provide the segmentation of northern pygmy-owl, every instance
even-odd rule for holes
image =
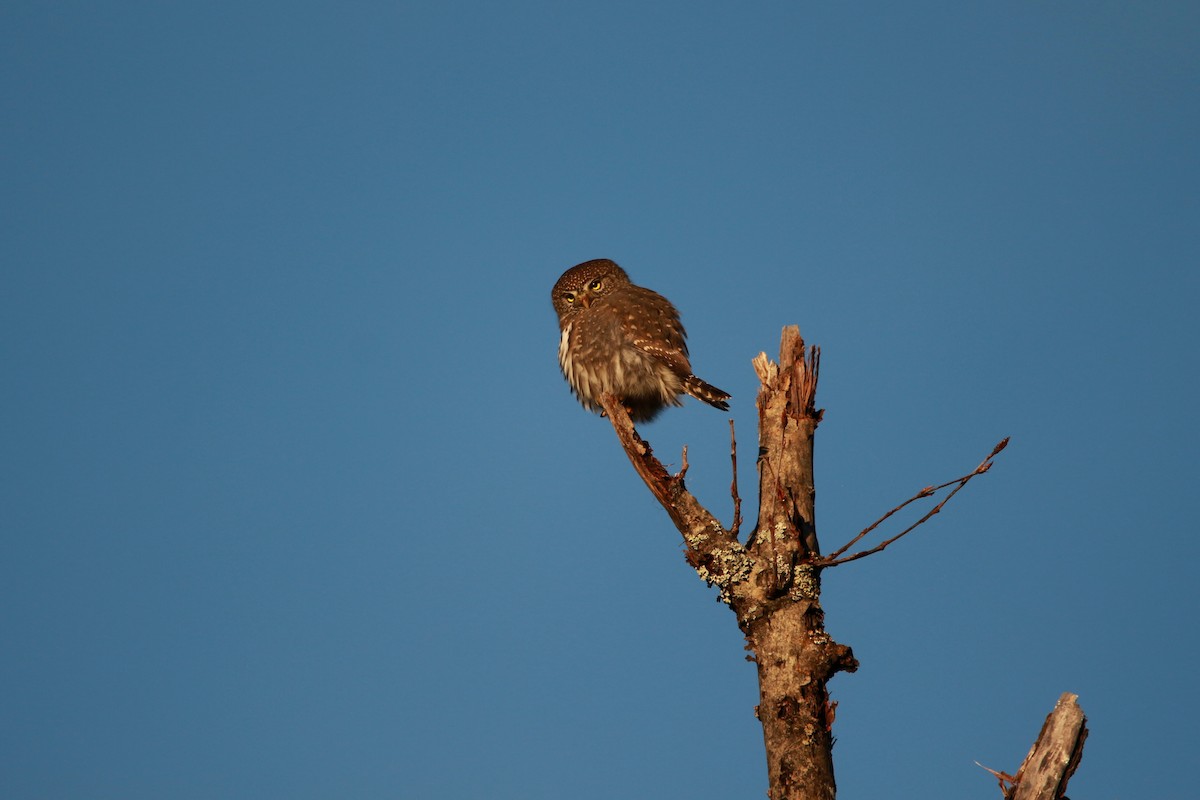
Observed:
[[[681,406],[680,396],[685,393],[719,409],[727,411],[730,395],[692,375],[684,329],[676,309],[666,298],[653,291],[633,284],[624,270],[611,260],[595,259],[570,268],[558,279],[551,293],[561,330],[559,361],[563,373],[580,402],[591,411],[601,411],[600,396],[607,391],[620,399],[634,421],[649,421],[668,405]]]

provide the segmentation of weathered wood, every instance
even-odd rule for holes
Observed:
[[[824,630],[820,596],[820,553],[814,520],[813,435],[823,413],[814,406],[820,350],[807,350],[796,326],[784,328],[778,365],[761,353],[753,362],[762,384],[758,395],[760,511],[755,529],[745,546],[691,495],[684,483],[684,472],[671,476],[637,434],[618,398],[604,397],[602,403],[632,464],[683,535],[689,562],[705,580],[718,586],[722,598],[734,611],[758,670],[761,699],[755,712],[763,725],[771,800],[828,800],[836,796],[831,752],[834,708],[825,685],[835,673],[858,668],[850,648],[833,641]]]
[[[832,754],[833,707],[826,684],[838,671],[853,671],[858,667],[850,648],[833,641],[825,631],[820,598],[820,550],[816,531],[813,456],[814,435],[823,413],[814,406],[819,366],[819,348],[807,350],[796,326],[783,329],[778,364],[761,353],[753,362],[761,384],[756,402],[759,421],[759,517],[748,544],[753,560],[750,579],[734,590],[732,604],[758,668],[760,699],[757,713],[763,727],[771,800],[796,800],[800,798],[834,798],[836,791]]]
[[[687,490],[684,478],[686,469],[672,476],[653,454],[649,444],[638,435],[626,410],[617,398],[607,394],[601,397],[601,403],[615,430],[623,448],[638,474],[666,511],[683,537],[687,550],[687,560],[705,581],[718,587],[722,598],[727,601],[730,587],[737,582],[745,579],[750,569],[750,560],[745,548],[730,531]]]
[[[1065,795],[1068,782],[1078,767],[1088,733],[1085,716],[1077,701],[1079,696],[1064,692],[1047,718],[1038,737],[1015,776],[1013,785],[1005,794],[1007,800],[1061,800]]]
[[[990,457],[970,474],[939,486],[926,488],[888,513],[826,559],[822,557],[816,528],[813,459],[814,435],[824,413],[815,406],[820,350],[806,347],[795,325],[783,329],[778,364],[762,353],[752,361],[761,383],[756,402],[759,426],[759,510],[757,524],[744,545],[739,541],[740,503],[736,487],[736,441],[731,446],[735,475],[731,491],[734,498],[734,521],[729,530],[687,490],[684,479],[687,471],[686,449],[680,473],[672,475],[654,456],[649,445],[639,436],[619,398],[606,394],[600,400],[631,463],[684,537],[687,560],[704,580],[718,587],[721,599],[734,611],[758,671],[760,694],[756,714],[763,727],[771,800],[832,800],[836,792],[832,756],[834,710],[827,688],[828,681],[840,671],[854,672],[858,665],[850,648],[834,641],[826,632],[820,598],[822,569],[877,553],[937,513],[949,496],[908,529],[867,551],[842,555],[904,506],[953,485],[951,496],[976,474],[983,474],[991,466]],[[1003,449],[1006,439],[990,455]]]

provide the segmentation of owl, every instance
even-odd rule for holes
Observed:
[[[680,396],[685,393],[719,409],[728,411],[730,395],[692,375],[684,329],[676,309],[666,298],[653,291],[633,284],[624,270],[611,260],[597,259],[579,264],[563,273],[552,290],[552,301],[560,323],[559,360],[562,372],[581,403],[591,411],[601,411],[600,396],[607,391],[621,400],[635,422],[650,421],[668,405],[681,406]]]

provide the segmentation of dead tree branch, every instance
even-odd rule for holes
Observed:
[[[832,640],[824,630],[820,596],[820,555],[814,520],[812,437],[823,413],[814,406],[820,350],[806,348],[796,327],[784,328],[778,364],[761,353],[753,362],[762,384],[758,393],[760,506],[757,523],[745,546],[736,537],[741,517],[736,478],[736,443],[731,426],[732,495],[734,500],[734,524],[729,531],[686,490],[683,471],[671,476],[637,433],[617,397],[605,396],[601,402],[631,463],[683,535],[689,561],[703,579],[718,586],[723,600],[734,610],[759,673],[760,701],[756,711],[764,730],[771,800],[834,797],[835,789],[831,751],[834,707],[825,685],[835,673],[858,668],[851,649]]]
[[[686,466],[673,476],[654,455],[650,445],[639,436],[626,410],[617,398],[606,394],[601,397],[601,402],[631,463],[652,493],[667,512],[682,535],[687,549],[687,560],[705,581],[718,587],[724,599],[733,584],[749,575],[749,556],[734,534],[724,528],[716,517],[712,514],[687,490],[684,479]]]
[[[755,712],[763,727],[771,800],[832,800],[836,791],[832,758],[832,727],[836,705],[829,697],[827,682],[840,671],[854,672],[858,665],[850,648],[834,641],[825,630],[820,597],[822,569],[879,552],[933,516],[976,475],[986,472],[1006,439],[973,472],[936,487],[928,487],[883,516],[830,556],[822,557],[816,530],[813,461],[814,433],[824,414],[815,404],[820,358],[819,347],[806,348],[796,326],[783,328],[778,364],[761,352],[752,362],[761,384],[756,400],[759,426],[759,511],[756,525],[744,545],[738,541],[742,502],[738,492],[736,438],[730,421],[733,521],[729,530],[686,489],[685,480],[688,465],[685,447],[680,473],[672,475],[654,456],[649,444],[638,435],[619,397],[601,396],[602,405],[632,465],[683,536],[687,560],[702,578],[720,589],[720,597],[734,612],[758,671],[760,700]],[[949,494],[917,523],[873,548],[847,556],[843,554],[896,513],[916,501],[953,486]]]
[[[1069,781],[1081,761],[1084,744],[1088,734],[1086,717],[1078,704],[1078,694],[1063,693],[1046,719],[1038,736],[1015,776],[982,767],[998,778],[1005,800],[1063,800]]]
[[[992,467],[992,459],[1006,447],[1009,441],[1008,436],[996,445],[990,454],[981,464],[968,474],[936,486],[926,487],[892,509],[859,533],[843,546],[821,560],[821,565],[827,567],[847,563],[880,552],[927,521],[940,512],[953,496],[965,486],[975,476],[986,473]],[[955,487],[936,505],[930,511],[904,530],[870,549],[842,557],[843,554],[889,518],[907,506],[919,500],[933,495],[950,486]]]
[[[731,494],[733,506],[733,518],[730,530],[731,535],[736,539],[739,535],[742,521],[741,508],[741,500],[738,488],[737,469],[737,452],[734,422],[732,417],[729,421],[730,431],[730,450],[732,478],[731,483]]]

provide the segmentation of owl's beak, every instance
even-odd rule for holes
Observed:
[[[579,295],[579,300],[582,307],[586,308],[590,307],[592,300],[591,296],[585,292]]]

